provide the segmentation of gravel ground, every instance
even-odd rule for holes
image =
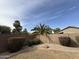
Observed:
[[[36,46],[30,48],[26,48],[24,52],[23,50],[23,52],[18,54],[14,56],[9,58],[10,59],[79,59],[79,48],[71,48],[58,45],[54,44],[44,44]]]

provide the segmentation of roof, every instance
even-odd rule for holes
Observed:
[[[62,31],[66,29],[71,28],[79,29],[79,27],[71,26],[69,26],[61,30]]]

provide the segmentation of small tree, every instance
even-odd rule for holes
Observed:
[[[62,30],[60,28],[56,28],[53,30],[55,34],[57,34]]]
[[[22,33],[24,34],[28,34],[28,32],[26,28],[25,28]]]
[[[22,27],[20,23],[20,21],[16,20],[13,24],[13,25],[15,28],[14,30],[13,28],[13,33],[20,33],[22,29]]]

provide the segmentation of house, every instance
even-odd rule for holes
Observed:
[[[68,34],[79,33],[79,27],[69,26],[67,27],[60,31],[62,32],[59,33],[64,34]]]

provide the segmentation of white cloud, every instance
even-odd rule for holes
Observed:
[[[12,24],[15,19],[17,19],[17,18],[20,14],[20,10],[16,9],[18,8],[15,8],[19,6],[14,7],[16,6],[12,6],[14,5],[10,3],[13,3],[9,0],[0,0],[0,25],[6,25],[11,27],[12,28],[13,28]]]
[[[45,5],[46,3],[51,2],[51,4],[50,4],[51,6],[57,5],[58,3],[62,3],[67,0],[0,0],[0,25],[7,25],[7,26],[10,26],[11,28],[13,28],[12,24],[14,22],[14,20],[21,20],[22,21],[22,18],[24,18],[25,17],[25,18],[28,18],[29,16],[27,16],[32,11],[38,7],[42,6],[42,5]],[[26,17],[25,17],[24,13],[26,14]],[[48,3],[47,5],[49,5]],[[44,14],[46,14],[44,13]],[[52,2],[51,1],[52,1]],[[33,17],[34,17],[34,16]],[[38,17],[38,16],[37,17]]]
[[[73,10],[77,8],[76,6],[71,6],[73,7],[69,8],[69,10]]]
[[[0,0],[0,25],[6,25],[11,27],[11,29],[12,27],[13,29],[12,24],[14,21],[14,20],[18,19],[18,20],[22,19],[20,18],[23,17],[23,13],[25,10],[27,14],[30,10],[33,10],[31,9],[35,7],[40,4],[42,4],[40,3],[46,0],[39,0],[41,1],[37,0]]]

